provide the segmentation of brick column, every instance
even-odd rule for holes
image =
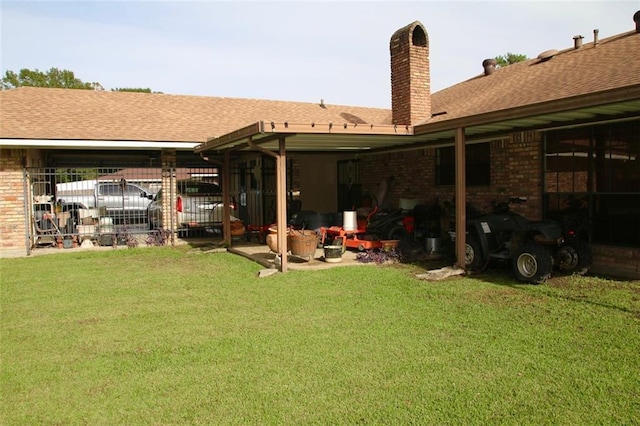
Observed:
[[[14,255],[18,254],[27,255],[27,231],[24,219],[29,215],[25,209],[25,188],[23,164],[26,153],[23,149],[1,149],[0,154],[0,188],[0,214],[2,218],[0,222],[0,256]]]
[[[177,195],[176,188],[176,149],[163,149],[161,152],[162,176],[162,196],[163,200],[162,209],[163,216],[162,227],[175,233],[177,229],[176,204]]]

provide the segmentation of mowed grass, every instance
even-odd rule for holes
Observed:
[[[640,282],[583,277],[555,278],[540,286],[517,284],[504,272],[428,282],[416,278],[421,269],[408,265],[343,267],[319,271],[294,271],[258,279],[259,264],[228,253],[205,253],[183,247],[68,253],[17,259],[0,259],[1,295],[1,425],[52,424],[133,425],[144,424],[537,424],[640,424]]]

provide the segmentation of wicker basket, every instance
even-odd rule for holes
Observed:
[[[318,245],[318,234],[316,231],[306,230],[291,230],[287,237],[287,244],[292,255],[303,257],[310,257],[314,256]]]

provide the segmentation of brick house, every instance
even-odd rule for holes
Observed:
[[[582,198],[588,207],[593,225],[594,272],[640,279],[640,11],[634,15],[635,29],[599,40],[596,30],[591,43],[576,35],[570,48],[543,52],[536,58],[498,69],[491,59],[479,64],[480,75],[436,93],[430,93],[429,41],[427,31],[419,21],[397,30],[390,39],[392,110],[277,101],[27,88],[1,92],[0,159],[2,226],[2,250],[24,250],[29,244],[28,169],[110,163],[115,167],[138,165],[153,156],[162,170],[209,161],[224,171],[230,194],[276,186],[276,194],[298,192],[304,209],[327,211],[348,209],[364,192],[373,192],[383,177],[394,175],[395,184],[390,194],[392,204],[397,205],[404,199],[436,200],[466,201],[483,207],[512,195],[529,199],[520,212],[531,218],[553,217],[571,198]],[[284,194],[271,198],[277,205],[278,220],[282,220]],[[345,186],[357,191],[345,195]]]

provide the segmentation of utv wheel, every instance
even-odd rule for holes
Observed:
[[[466,268],[472,271],[478,271],[484,268],[486,260],[485,256],[482,252],[481,244],[477,237],[473,235],[466,235],[465,248],[465,264]]]
[[[561,273],[568,274],[582,275],[586,274],[591,266],[592,259],[592,255],[590,247],[582,241],[578,240],[572,240],[561,245],[556,252],[554,259],[555,264]]]
[[[523,244],[513,257],[513,269],[517,279],[520,281],[535,284],[540,284],[545,282],[551,275],[553,262],[550,251],[545,247],[532,242]]]

